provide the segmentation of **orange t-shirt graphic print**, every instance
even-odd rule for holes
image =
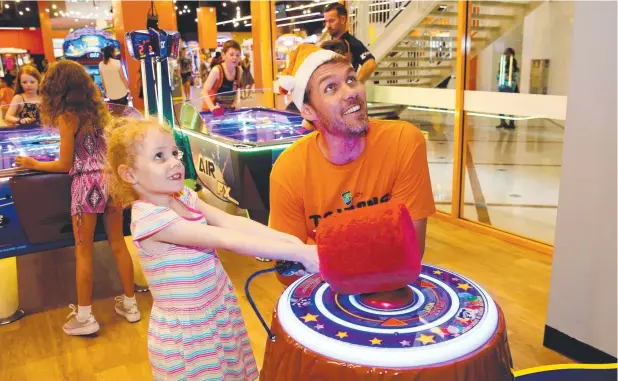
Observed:
[[[321,221],[335,213],[342,213],[356,208],[367,207],[395,199],[405,203],[413,220],[423,219],[433,214],[435,209],[427,160],[426,142],[423,135],[414,125],[403,121],[391,121],[371,120],[366,139],[366,146],[361,156],[352,162],[345,165],[333,165],[321,153],[317,144],[318,131],[303,137],[281,154],[273,168],[270,180],[270,226],[277,230],[294,235],[305,242],[313,242],[313,233]]]

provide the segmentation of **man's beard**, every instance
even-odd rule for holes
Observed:
[[[355,115],[357,116],[356,120],[350,121],[345,120],[343,117],[335,117],[322,113],[318,110],[318,115],[321,127],[328,133],[332,135],[351,137],[356,137],[362,135],[368,130],[369,122],[366,108],[362,107],[358,113],[363,115]]]

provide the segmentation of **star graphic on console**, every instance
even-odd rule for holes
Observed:
[[[433,270],[433,274],[437,275],[441,275],[442,273],[443,272],[439,270],[435,270],[434,272]]]
[[[459,283],[457,287],[459,289],[461,289],[465,291],[469,291],[467,290],[471,288],[471,286],[469,284],[465,283]]]
[[[424,344],[422,345],[426,345],[429,343],[435,343],[434,336],[421,334],[419,338],[415,339],[418,341],[420,341]]]
[[[317,319],[319,315],[314,315],[307,313],[306,315],[301,317],[307,323],[312,321],[317,322]]]
[[[320,324],[316,324],[316,327],[315,325],[316,330],[319,330],[324,328],[324,325]]]
[[[348,332],[343,332],[339,331],[336,335],[338,337],[341,339],[342,339],[348,336],[347,333]]]
[[[399,343],[403,346],[410,346],[411,342],[406,340],[404,340]]]
[[[375,338],[373,338],[373,339],[369,341],[373,344],[371,345],[380,345],[382,341],[382,340]]]

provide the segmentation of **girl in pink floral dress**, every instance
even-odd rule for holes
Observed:
[[[130,322],[135,322],[141,319],[134,295],[133,264],[124,239],[121,209],[110,203],[108,188],[103,173],[107,145],[104,136],[104,128],[111,121],[111,117],[94,83],[83,67],[75,62],[63,60],[50,66],[47,72],[41,89],[42,101],[41,113],[44,124],[59,128],[60,135],[60,154],[58,160],[51,162],[40,162],[28,157],[17,157],[15,162],[18,166],[46,172],[68,172],[73,177],[71,188],[71,213],[75,244],[78,307],[70,305],[73,311],[68,315],[69,320],[63,325],[64,332],[70,335],[87,335],[97,332],[100,328],[92,312],[91,306],[93,279],[92,256],[94,249],[94,234],[98,214],[103,214],[106,234],[115,258],[125,294],[116,298],[115,311]]]

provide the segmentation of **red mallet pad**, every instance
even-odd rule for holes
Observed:
[[[395,290],[415,282],[421,272],[421,256],[413,223],[407,209],[403,203],[390,202],[366,208],[362,208],[331,216],[321,222],[316,232],[321,278],[328,283],[334,292],[350,295],[354,294],[371,293]]]

